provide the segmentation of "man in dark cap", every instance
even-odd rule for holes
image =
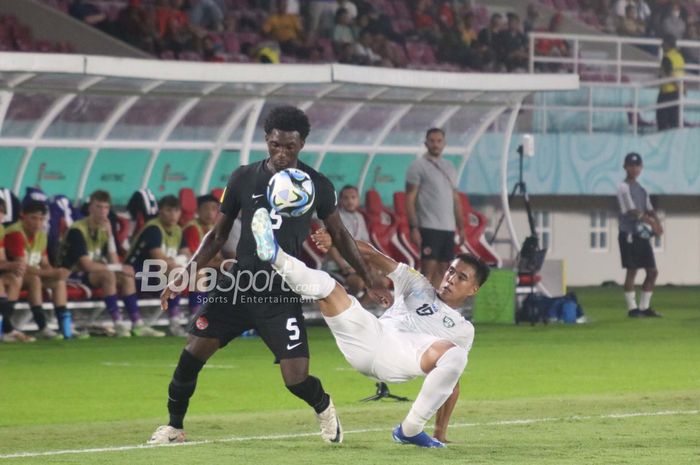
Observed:
[[[626,270],[624,289],[629,317],[659,317],[662,316],[651,308],[650,303],[658,272],[651,242],[651,237],[663,235],[663,229],[658,217],[651,204],[649,194],[637,181],[642,171],[642,158],[638,153],[632,152],[626,155],[623,166],[626,172],[626,179],[618,186],[617,197],[620,208],[619,223],[619,234],[618,239],[621,253],[622,265]],[[637,272],[639,268],[644,268],[646,272],[646,277],[643,283],[639,304],[637,305],[634,283]]]

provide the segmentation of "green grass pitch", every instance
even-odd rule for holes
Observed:
[[[654,295],[654,306],[665,314],[664,319],[627,319],[621,289],[579,289],[577,295],[592,322],[576,326],[477,326],[476,338],[449,434],[452,444],[445,450],[425,450],[391,443],[390,431],[406,414],[409,403],[361,403],[357,400],[374,392],[373,382],[352,370],[339,353],[327,328],[310,328],[311,372],[320,377],[333,397],[346,433],[342,445],[328,445],[321,442],[311,410],[285,390],[272,356],[259,339],[240,339],[215,355],[203,371],[185,423],[189,443],[183,446],[140,447],[158,425],[166,420],[167,385],[185,340],[181,339],[93,339],[73,342],[53,341],[22,345],[0,344],[0,465],[11,464],[327,464],[624,464],[700,464],[700,288],[660,288]],[[422,380],[391,386],[392,392],[414,399]]]

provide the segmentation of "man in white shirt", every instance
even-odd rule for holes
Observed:
[[[426,278],[415,270],[380,253],[369,244],[361,241],[356,243],[366,262],[374,269],[388,274],[395,287],[395,302],[379,319],[366,310],[325,272],[308,268],[304,263],[288,255],[276,244],[268,211],[260,208],[255,212],[252,222],[252,229],[257,245],[257,255],[261,260],[270,262],[274,270],[279,273],[292,290],[305,297],[319,300],[321,312],[346,360],[361,373],[380,381],[396,383],[405,382],[419,376],[426,376],[422,388],[405,419],[392,431],[395,442],[414,444],[419,447],[436,448],[444,447],[444,443],[431,437],[423,431],[425,424],[453,394],[460,377],[466,366],[474,335],[474,327],[454,309],[462,305],[465,299],[475,294],[488,277],[489,268],[477,258],[470,255],[460,255],[451,262],[438,289],[434,288]]]

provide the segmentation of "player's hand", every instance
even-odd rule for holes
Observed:
[[[311,235],[311,237],[316,247],[324,253],[327,253],[332,246],[332,239],[330,235],[325,228],[320,228]]]
[[[59,268],[54,269],[54,278],[60,280],[67,280],[70,274],[70,270],[66,268],[61,267]]]
[[[125,276],[129,277],[133,277],[135,276],[135,272],[133,267],[129,265],[124,264],[122,267],[121,273]]]
[[[655,236],[660,236],[664,233],[663,228],[658,220],[653,216],[646,213],[642,217],[641,221],[642,221],[650,225]]]
[[[457,235],[458,241],[457,245],[461,245],[464,244],[466,235],[465,236],[465,232],[464,228],[462,228],[457,230]]]
[[[421,250],[422,240],[421,234],[418,228],[412,228],[410,232],[410,238],[413,244],[415,244],[420,251],[420,248]]]
[[[168,300],[169,300],[177,296],[180,292],[173,289],[177,288],[181,288],[184,278],[183,274],[185,270],[181,269],[176,272],[166,286],[161,295],[161,309],[165,312],[168,308]]]
[[[7,270],[19,277],[22,277],[26,271],[27,265],[24,261],[11,261],[13,262],[8,262],[7,266]]]

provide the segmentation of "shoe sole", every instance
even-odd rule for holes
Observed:
[[[276,254],[276,248],[277,248],[272,230],[269,214],[266,209],[260,208],[254,214],[251,227],[256,243],[256,252],[261,261],[269,262],[273,260]]]

